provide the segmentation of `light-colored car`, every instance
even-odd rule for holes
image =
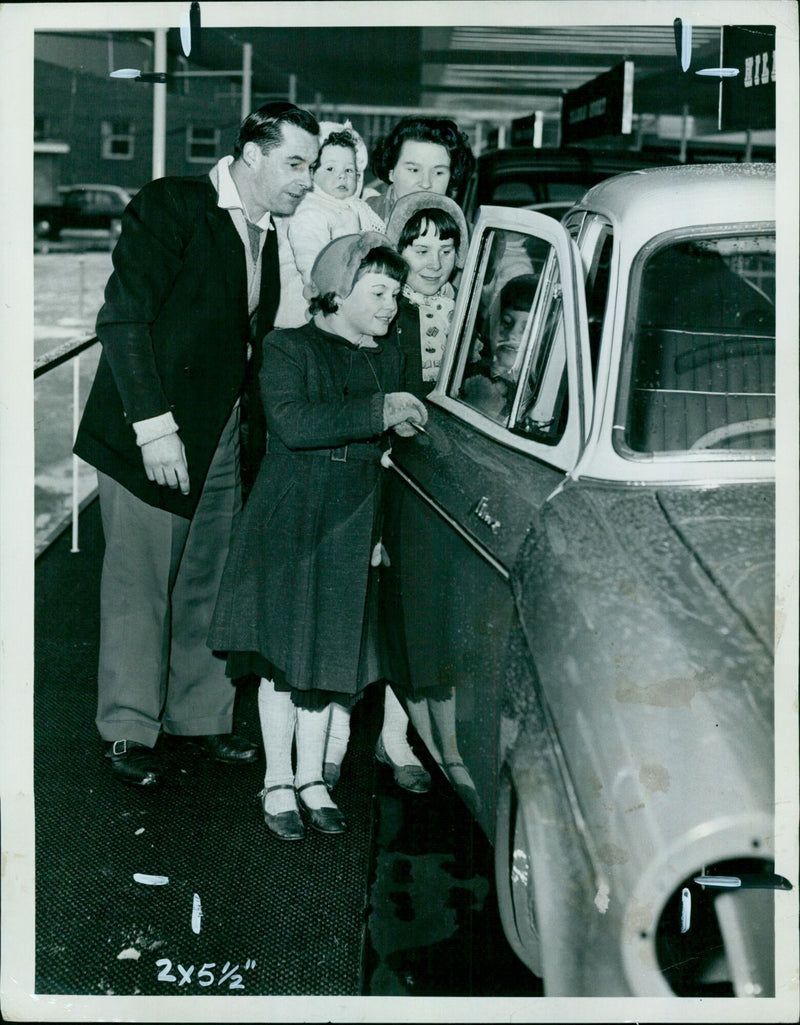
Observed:
[[[391,500],[383,539],[391,561],[384,574],[389,649],[398,692],[419,698],[408,707],[431,752],[495,846],[499,904],[508,941],[552,996],[774,996],[774,907],[790,886],[774,861],[773,617],[774,611],[775,267],[774,164],[675,166],[618,175],[592,188],[561,222],[531,211],[485,206],[480,213],[459,291],[448,352],[431,396],[426,433],[396,442],[386,461]]]

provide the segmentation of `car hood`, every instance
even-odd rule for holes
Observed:
[[[772,653],[774,648],[774,493],[771,486],[738,485],[698,491],[658,490],[657,500],[673,530],[692,553],[725,600],[736,610],[765,647]]]
[[[604,679],[623,696],[660,695],[659,700],[677,700],[673,680],[694,681],[690,689],[719,690],[721,701],[729,689],[722,682],[734,680],[761,706],[766,722],[771,716],[771,687],[774,640],[774,486],[769,482],[700,487],[693,486],[633,487],[577,481],[565,487],[547,503],[540,525],[529,533],[512,576],[519,616],[531,637],[551,629],[554,622],[570,624],[574,634],[550,643],[548,651],[538,657],[577,661],[585,678]]]

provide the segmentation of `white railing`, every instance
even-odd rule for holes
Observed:
[[[76,436],[81,412],[80,399],[80,376],[81,354],[100,342],[94,335],[87,339],[80,339],[69,341],[34,360],[34,380],[71,360],[72,364],[72,438],[73,444]],[[71,553],[79,553],[79,517],[81,505],[79,490],[79,477],[80,459],[72,453],[71,513],[72,537]],[[46,540],[40,541],[37,537],[36,550],[37,557],[64,528],[66,518],[62,517],[48,532]],[[83,505],[94,497],[96,489],[91,492],[84,500]]]

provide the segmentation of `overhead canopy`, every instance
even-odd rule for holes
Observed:
[[[718,90],[693,72],[708,60],[718,64],[720,27],[694,27],[692,33],[692,65],[689,73],[683,73],[677,56],[673,24],[657,26],[481,27],[427,28],[422,31],[423,88],[422,101],[425,106],[476,105],[488,108],[506,105],[521,110],[559,111],[563,93],[584,85],[626,60],[634,62],[634,113],[678,113],[688,101],[697,117],[715,113]]]

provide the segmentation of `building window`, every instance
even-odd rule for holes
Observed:
[[[122,160],[131,160],[134,155],[134,127],[132,122],[126,121],[103,121],[101,125],[102,147],[102,155],[103,159]]]
[[[196,163],[205,162],[212,162],[217,161],[220,136],[220,132],[218,128],[191,125],[186,128],[186,158],[188,162]]]

